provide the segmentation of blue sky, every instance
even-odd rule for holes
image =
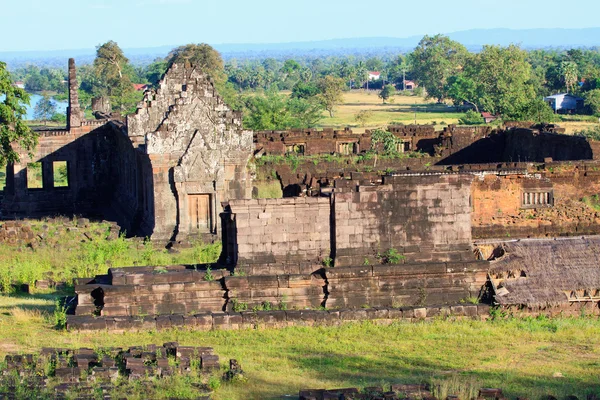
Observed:
[[[396,0],[181,0],[0,0],[3,33],[14,32],[0,41],[0,51],[50,50],[91,48],[108,40],[114,40],[123,48],[146,47],[202,42],[211,44],[234,43],[272,43],[360,37],[405,37],[424,34],[445,33],[476,28],[568,28],[597,27],[600,4],[599,0],[463,0],[459,1],[421,0],[412,1]]]

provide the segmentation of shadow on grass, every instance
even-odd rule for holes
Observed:
[[[36,310],[41,312],[50,314],[50,313],[54,312],[55,306],[55,302],[59,299],[69,294],[65,292],[50,292],[52,293],[34,294],[25,294],[19,293],[1,296],[5,299],[0,305],[0,312],[6,315],[10,312],[11,309],[19,308],[25,310],[34,311]],[[51,302],[46,304],[40,303],[35,303],[36,300],[40,300],[46,302]]]
[[[555,377],[524,373],[517,371],[499,371],[457,370],[455,366],[443,361],[434,363],[407,355],[392,355],[374,358],[366,358],[361,356],[330,353],[320,353],[301,356],[290,359],[301,369],[311,371],[322,380],[342,381],[351,387],[361,387],[397,383],[409,384],[418,383],[429,383],[434,376],[437,380],[456,375],[477,380],[482,387],[500,387],[507,396],[529,396],[533,398],[544,396],[549,394],[561,398],[572,394],[584,400],[588,394],[600,395],[600,384],[598,380],[591,381],[575,378]]]

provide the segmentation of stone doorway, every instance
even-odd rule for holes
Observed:
[[[210,232],[212,228],[212,218],[210,194],[190,194],[188,197],[188,211],[190,227],[190,233],[201,232]]]

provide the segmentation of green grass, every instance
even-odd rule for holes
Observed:
[[[280,182],[276,180],[270,180],[268,181],[255,181],[255,185],[257,189],[257,194],[254,198],[261,199],[283,198],[283,193]]]
[[[81,240],[82,234],[76,230],[67,230],[47,224],[46,229],[42,229],[43,222],[32,224],[33,233],[45,235],[45,245],[33,249],[26,246],[17,247],[0,243],[0,292],[11,291],[11,283],[24,283],[32,285],[37,280],[49,279],[70,283],[73,278],[92,277],[98,274],[105,274],[110,267],[183,264],[204,264],[216,262],[221,252],[221,243],[207,244],[197,243],[189,248],[182,248],[176,253],[170,253],[164,249],[154,247],[151,242],[142,243],[120,237],[113,240],[105,240],[109,232],[100,223],[95,234],[90,234],[93,240]]]
[[[301,388],[333,388],[428,382],[437,384],[439,392],[454,387],[467,392],[470,386],[501,387],[509,398],[525,396],[533,400],[550,393],[560,398],[572,394],[584,398],[587,393],[600,393],[600,383],[597,372],[600,365],[600,321],[591,317],[547,319],[539,318],[481,321],[463,320],[459,321],[443,320],[415,323],[398,322],[388,326],[380,326],[369,322],[345,324],[339,327],[295,327],[280,329],[198,332],[183,330],[119,333],[71,333],[54,329],[52,314],[54,303],[52,294],[31,296],[0,296],[0,358],[8,352],[34,352],[45,346],[77,348],[82,347],[130,346],[177,341],[183,345],[212,346],[225,365],[230,358],[237,358],[245,372],[246,382],[223,383],[214,395],[214,399],[279,399],[284,395],[296,395]],[[172,391],[187,391],[191,383],[182,381],[171,387]],[[27,313],[15,309],[33,311]]]
[[[596,211],[600,211],[600,199],[598,195],[594,195],[590,196],[586,196],[581,199],[582,202],[587,206],[591,208]]]

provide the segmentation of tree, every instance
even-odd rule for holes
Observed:
[[[465,101],[475,105],[478,110],[482,110],[511,119],[524,119],[523,113],[529,103],[536,96],[532,80],[531,64],[527,63],[527,53],[517,46],[512,45],[507,47],[493,46],[484,46],[481,52],[473,57],[465,64],[464,71],[455,78],[449,80],[450,84],[447,89],[447,93],[456,101]]]
[[[110,98],[112,107],[122,112],[135,106],[140,96],[135,93],[131,77],[134,71],[129,64],[129,60],[124,55],[117,43],[113,41],[110,41],[97,47],[96,57],[93,64],[95,73],[99,81],[99,86],[94,95],[102,95],[107,94]]]
[[[202,43],[200,44],[190,44],[178,47],[172,50],[167,57],[169,67],[175,63],[183,63],[188,62],[192,65],[198,68],[204,73],[210,76],[216,82],[224,81],[224,65],[221,54],[208,44]]]
[[[574,87],[577,82],[578,78],[578,67],[576,63],[572,61],[563,61],[560,68],[564,83],[565,83],[567,93],[571,92],[572,88]]]
[[[521,119],[529,121],[534,121],[538,123],[546,123],[555,121],[556,116],[550,105],[543,100],[538,98],[530,101],[525,105],[521,113],[522,115]]]
[[[244,98],[245,111],[244,116],[244,126],[249,129],[256,130],[272,130],[294,128],[314,127],[322,117],[322,108],[321,104],[317,102],[299,98],[290,98],[280,94],[275,90],[270,90],[263,95],[248,96]]]
[[[319,80],[317,86],[320,91],[318,97],[324,107],[329,113],[330,117],[334,117],[334,108],[343,101],[342,91],[345,87],[345,83],[343,79],[331,76],[326,76]]]
[[[427,90],[429,96],[435,98],[440,102],[447,97],[447,82],[450,77],[457,74],[461,70],[468,55],[466,48],[461,44],[443,35],[430,36],[425,35],[410,57],[415,80]]]
[[[190,44],[178,47],[172,50],[167,57],[167,66],[169,67],[175,63],[183,63],[188,62],[193,66],[199,69],[213,80],[214,85],[218,92],[226,103],[231,105],[240,103],[235,92],[226,87],[227,77],[224,71],[224,64],[220,53],[208,44],[202,43],[200,44]]]
[[[448,97],[452,99],[455,105],[460,105],[467,103],[473,106],[478,115],[479,113],[479,108],[476,102],[477,98],[477,86],[474,80],[465,74],[463,73],[449,78],[447,93],[448,93]]]
[[[157,58],[153,63],[149,65],[146,69],[145,77],[153,86],[157,86],[157,85],[162,78],[165,73],[167,69],[168,64],[165,59]]]
[[[368,121],[372,119],[373,115],[373,111],[369,110],[361,110],[354,117],[355,121],[359,123],[361,127],[365,127],[367,125]]]
[[[6,63],[0,62],[0,96],[5,98],[0,104],[0,165],[3,166],[9,163],[15,163],[20,161],[19,154],[12,148],[15,143],[22,149],[28,152],[32,157],[32,152],[37,143],[37,136],[27,125],[22,119],[26,114],[26,105],[29,104],[29,95],[22,89],[13,86],[12,81],[6,67]]]
[[[584,94],[585,105],[589,107],[592,111],[596,115],[600,114],[600,89],[594,89],[589,91]]]
[[[34,118],[44,121],[44,125],[46,126],[47,120],[51,119],[56,112],[56,104],[48,95],[44,95],[37,103],[34,109]]]
[[[396,93],[395,89],[393,85],[389,84],[385,86],[384,86],[382,90],[380,92],[378,96],[382,99],[384,103]]]
[[[109,83],[117,81],[123,78],[123,69],[128,60],[124,55],[117,43],[113,41],[109,41],[97,47],[96,58],[94,61],[94,66],[99,76],[103,78],[105,82]]]
[[[320,93],[319,89],[315,83],[311,82],[306,83],[299,80],[292,89],[291,97],[296,98],[309,99],[314,97]]]

